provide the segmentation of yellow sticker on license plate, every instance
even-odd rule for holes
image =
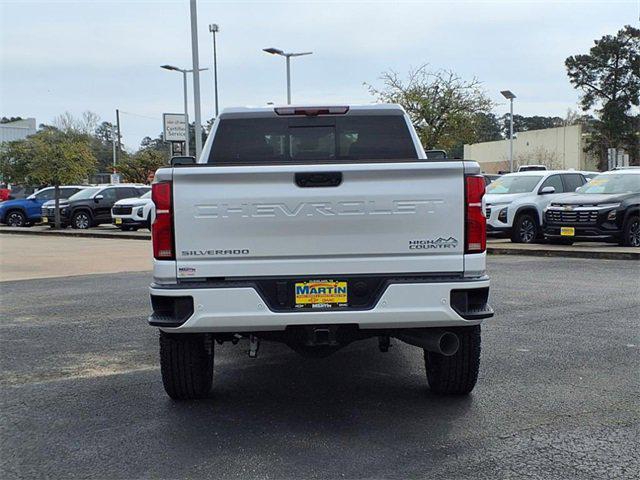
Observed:
[[[338,305],[347,303],[347,281],[320,280],[314,281],[299,282],[295,283],[295,303],[299,306],[328,305]]]
[[[42,223],[48,223],[48,218],[46,217],[42,217]]]
[[[122,219],[120,218],[116,218],[115,220],[115,224],[117,225],[122,224]]]
[[[561,227],[560,232],[561,236],[575,236],[575,228],[573,227]]]

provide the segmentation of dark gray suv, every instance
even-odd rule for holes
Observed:
[[[85,189],[72,196],[67,200],[60,203],[60,215],[62,227],[70,226],[76,229],[85,229],[105,223],[111,223],[111,209],[116,201],[126,198],[139,197],[148,191],[150,187],[143,185],[120,184],[116,185],[107,185],[91,187]],[[47,218],[47,222],[53,225],[55,221],[55,206],[49,205],[42,210],[42,217]]]

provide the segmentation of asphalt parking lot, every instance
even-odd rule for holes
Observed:
[[[324,360],[303,359],[279,344],[263,344],[258,359],[249,359],[244,345],[217,347],[214,392],[209,400],[175,404],[164,394],[157,364],[157,333],[146,325],[148,272],[115,273],[28,280],[0,283],[2,293],[0,470],[3,478],[415,478],[497,478],[592,479],[637,477],[639,471],[638,442],[640,435],[640,302],[639,263],[631,261],[496,256],[489,259],[495,315],[483,328],[483,360],[478,388],[468,398],[443,398],[429,394],[420,351],[396,342],[389,353],[379,353],[375,342],[357,343]]]

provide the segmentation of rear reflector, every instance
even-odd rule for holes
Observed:
[[[275,113],[280,116],[295,115],[315,116],[320,115],[347,114],[349,106],[333,106],[331,107],[278,107],[274,109]]]
[[[156,214],[154,223],[152,225],[152,238],[154,258],[160,260],[171,260],[175,259],[172,209],[172,182],[160,182],[152,184],[152,199],[156,208]]]
[[[477,175],[470,175],[465,177],[466,189],[465,240],[465,253],[483,253],[486,249],[486,218],[482,209],[482,199],[485,193],[485,181],[483,176]]]

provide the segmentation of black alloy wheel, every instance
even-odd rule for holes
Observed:
[[[72,222],[74,229],[86,229],[90,228],[91,224],[91,219],[88,213],[84,212],[85,211],[81,211],[74,214]]]
[[[26,226],[26,217],[24,213],[18,210],[13,210],[8,213],[6,217],[5,222],[8,226],[13,227],[21,227]]]

